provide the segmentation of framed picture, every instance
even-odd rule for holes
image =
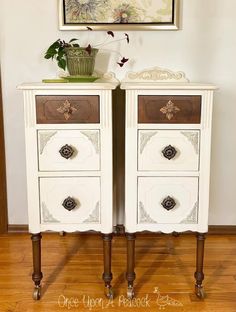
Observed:
[[[61,30],[86,30],[86,27],[90,27],[95,30],[173,30],[178,30],[179,8],[179,0],[131,0],[127,1],[119,0],[59,0],[59,26]]]

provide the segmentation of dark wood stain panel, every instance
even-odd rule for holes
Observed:
[[[1,76],[0,78],[0,142],[1,146],[0,151],[0,233],[6,233],[7,231],[8,223],[7,202],[7,196],[6,177],[5,156],[5,154],[4,132],[3,117],[2,101],[1,80]]]
[[[151,95],[139,95],[138,98],[138,123],[170,123],[195,124],[199,124],[201,120],[201,96],[181,96]]]
[[[36,110],[37,122],[38,124],[75,123],[100,123],[100,102],[99,96],[95,95],[75,96],[45,96],[38,95],[36,98]]]

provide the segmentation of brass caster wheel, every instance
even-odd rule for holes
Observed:
[[[108,286],[109,287],[105,287],[105,296],[109,299],[113,299],[114,298],[114,294],[113,289],[110,285],[110,287]]]
[[[33,299],[35,300],[39,300],[41,296],[41,290],[40,286],[36,286],[34,289],[33,294]]]
[[[127,293],[127,298],[130,299],[134,298],[134,288],[132,286],[128,286]]]
[[[200,299],[204,299],[205,298],[205,294],[204,289],[202,286],[195,286],[195,292],[196,296]]]

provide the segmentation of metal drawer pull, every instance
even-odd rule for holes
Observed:
[[[67,159],[71,158],[74,152],[73,148],[67,144],[63,146],[62,146],[60,150],[59,149],[59,153],[60,153],[62,157]]]
[[[162,201],[161,205],[165,208],[165,209],[169,211],[169,210],[173,209],[176,205],[176,203],[174,199],[172,197],[168,196]]]
[[[68,197],[63,201],[62,206],[69,211],[73,210],[77,205],[76,201],[71,197]]]
[[[175,157],[176,153],[177,153],[177,151],[173,146],[169,145],[165,147],[162,151],[163,156],[169,160]]]

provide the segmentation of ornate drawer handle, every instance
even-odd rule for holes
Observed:
[[[67,144],[63,146],[62,146],[60,150],[59,149],[59,153],[61,154],[61,156],[67,159],[71,158],[74,152],[73,148]]]
[[[165,147],[162,151],[163,156],[169,160],[175,157],[175,156],[177,152],[175,148],[173,146],[169,145]]]
[[[71,197],[68,197],[63,201],[62,206],[69,211],[73,210],[77,205],[76,201]]]
[[[169,196],[167,196],[162,202],[161,204],[165,209],[169,211],[169,210],[173,209],[176,205],[176,203],[174,199]]]

